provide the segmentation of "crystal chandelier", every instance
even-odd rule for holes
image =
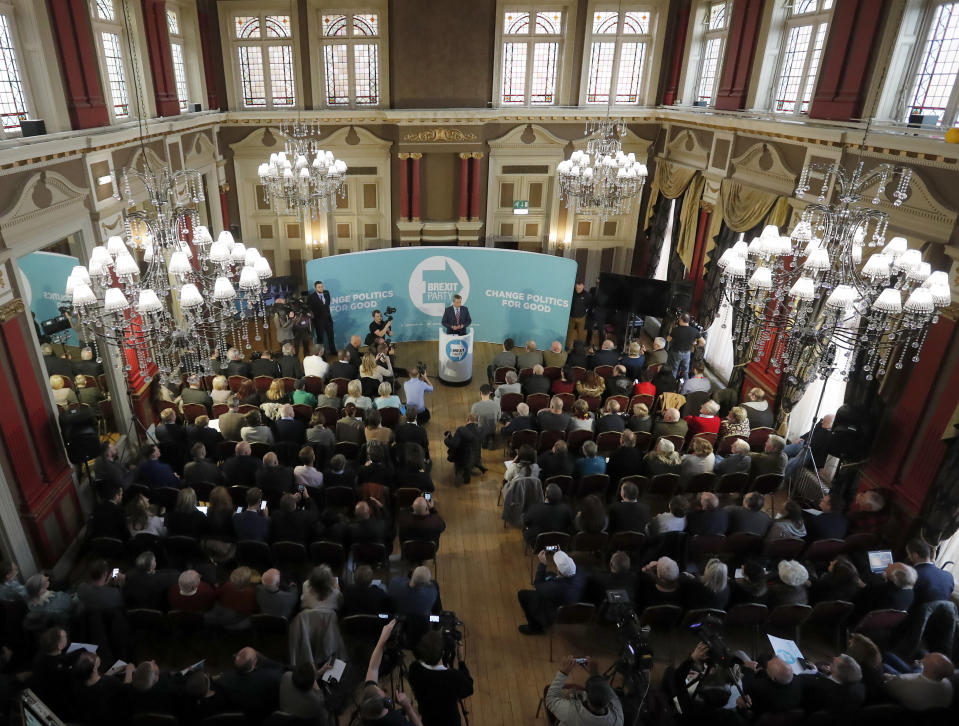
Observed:
[[[636,160],[634,153],[623,154],[621,138],[625,133],[625,124],[608,118],[587,122],[585,133],[588,138],[586,149],[574,151],[570,159],[559,162],[557,169],[561,196],[572,213],[596,214],[604,221],[608,218],[629,213],[633,200],[638,198],[648,174],[647,166]]]
[[[258,165],[258,175],[264,190],[264,197],[276,213],[303,214],[310,213],[312,218],[334,209],[336,196],[342,194],[347,168],[346,163],[334,157],[333,152],[318,148],[316,138],[319,134],[318,125],[298,120],[288,127],[280,128],[286,139],[284,151],[272,153],[269,161]]]
[[[157,171],[145,164],[143,170],[124,169],[114,197],[126,200],[123,236],[111,236],[105,245],[93,248],[88,266],[75,266],[66,284],[66,291],[85,336],[97,349],[97,360],[102,362],[102,339],[128,350],[126,371],[135,369],[147,381],[151,381],[154,365],[162,380],[179,379],[181,374],[213,374],[211,357],[223,360],[229,347],[251,347],[249,325],[252,321],[256,342],[260,340],[258,325],[265,327],[264,280],[272,276],[270,265],[256,250],[235,242],[230,232],[222,232],[215,242],[200,221],[195,206],[205,199],[201,174],[195,170],[170,171],[166,166]],[[146,190],[146,202],[136,210],[131,182],[138,182]],[[142,251],[142,266],[135,258],[132,251]]]
[[[817,200],[806,207],[790,238],[781,236],[776,226],[768,226],[747,245],[741,238],[719,258],[725,298],[733,310],[733,338],[740,357],[760,361],[768,349],[775,372],[784,374],[790,383],[804,385],[837,369],[845,380],[857,368],[870,380],[883,377],[891,367],[899,371],[907,361],[917,362],[930,327],[937,321],[940,310],[952,303],[947,273],[933,270],[918,250],[908,249],[906,239],[897,236],[886,242],[888,215],[877,208],[859,205],[865,193],[873,189],[872,205],[880,204],[879,196],[893,181],[892,204],[898,208],[907,197],[911,170],[884,163],[865,173],[861,160],[851,173],[836,164],[809,164],[802,172],[795,194],[801,200],[809,190],[813,174],[823,176]],[[864,247],[881,248],[863,261]],[[826,202],[831,185],[835,185],[835,201]]]

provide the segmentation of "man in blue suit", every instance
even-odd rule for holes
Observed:
[[[924,540],[916,538],[909,541],[906,545],[906,552],[909,562],[916,571],[917,575],[917,581],[914,587],[914,604],[918,606],[924,603],[939,600],[948,600],[954,588],[954,581],[952,575],[936,566],[932,559],[932,549]]]
[[[454,335],[466,335],[467,329],[471,323],[471,319],[468,308],[462,305],[462,298],[458,293],[454,296],[452,306],[446,308],[443,315],[441,324],[445,327],[447,334]]]

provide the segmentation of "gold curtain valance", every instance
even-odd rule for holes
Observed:
[[[700,203],[705,186],[705,178],[700,174],[696,174],[688,186],[680,214],[680,234],[677,244],[677,253],[687,270],[692,268],[695,249],[695,243],[699,221]]]

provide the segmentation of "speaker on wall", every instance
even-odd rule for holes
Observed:
[[[21,128],[22,136],[25,137],[37,136],[46,134],[45,121],[41,119],[26,119],[21,121]]]

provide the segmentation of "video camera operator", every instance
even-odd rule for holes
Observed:
[[[454,639],[452,643],[444,643],[445,638],[454,638],[458,633],[455,629],[448,636],[446,627],[442,630],[430,630],[421,639],[414,650],[417,660],[409,666],[408,679],[416,697],[417,704],[421,713],[424,726],[457,726],[461,723],[458,702],[473,694],[473,680],[464,661],[462,639]],[[447,645],[454,651],[457,664],[454,669],[451,657],[448,662],[444,662],[444,655]]]
[[[395,619],[384,626],[377,643],[371,655],[365,681],[360,696],[359,711],[363,726],[423,726],[423,723],[407,694],[400,692],[395,694],[395,705],[400,708],[394,709],[394,699],[389,698],[379,685],[379,672],[386,646],[397,623]]]
[[[742,662],[748,661],[746,654],[739,651],[728,653],[729,661],[725,663],[714,657],[708,644],[700,641],[687,659],[674,669],[669,667],[664,674],[662,683],[664,692],[678,706],[685,724],[739,724],[741,721],[736,709],[742,686]]]
[[[590,658],[578,659],[569,654],[564,659],[554,679],[548,688],[544,699],[546,708],[555,718],[560,726],[621,726],[624,722],[623,709],[619,699],[607,680],[599,674],[597,662]],[[582,689],[567,689],[566,682],[576,665],[581,665],[591,674]],[[564,689],[568,691],[568,695],[564,695]]]
[[[391,326],[393,321],[393,314],[397,309],[388,306],[387,310],[387,318],[384,320],[382,312],[378,309],[372,312],[373,320],[369,325],[369,331],[364,344],[369,345],[375,342],[379,338],[388,339],[392,334]]]
[[[309,307],[305,296],[291,296],[287,298],[277,298],[272,310],[276,316],[276,323],[278,342],[287,342],[291,339],[295,348],[295,354],[299,356],[299,349],[302,345],[304,355],[309,355],[312,348],[313,338],[313,314]],[[281,336],[287,339],[280,341]]]

